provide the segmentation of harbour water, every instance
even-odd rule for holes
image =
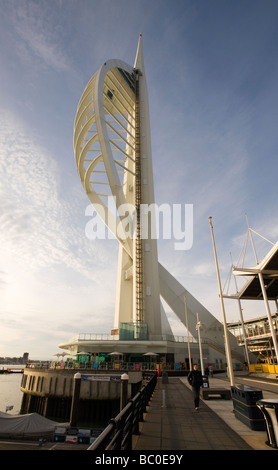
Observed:
[[[6,412],[6,406],[13,406],[12,410],[8,411],[8,414],[15,415],[20,413],[21,403],[23,394],[20,389],[21,380],[22,378],[22,373],[8,373],[0,374],[0,412]],[[8,367],[0,364],[0,365],[0,369]]]

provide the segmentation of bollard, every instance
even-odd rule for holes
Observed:
[[[74,376],[73,394],[72,399],[71,407],[70,420],[70,426],[72,427],[76,427],[77,425],[78,414],[79,402],[81,383],[81,374],[77,372]]]
[[[121,375],[121,388],[120,407],[120,411],[126,406],[127,402],[128,383],[129,376],[125,373]]]

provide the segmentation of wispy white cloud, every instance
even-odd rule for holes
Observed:
[[[38,59],[42,65],[53,68],[58,71],[66,72],[71,69],[67,56],[63,48],[61,38],[63,29],[59,13],[60,9],[59,4],[55,4],[56,15],[54,15],[53,6],[47,2],[38,2],[21,0],[21,2],[10,2],[9,9],[10,7],[12,18],[12,22],[15,32],[18,37],[16,44],[16,48],[19,58],[24,61],[31,63],[34,72],[34,58]],[[52,21],[56,18],[58,21]]]
[[[48,266],[61,263],[91,278],[92,274],[86,267],[86,256],[89,252],[85,239],[84,254],[72,254],[72,245],[83,235],[81,227],[74,227],[71,218],[71,208],[65,199],[59,196],[62,191],[62,182],[59,168],[53,158],[24,132],[14,116],[9,120],[7,113],[0,116],[2,130],[0,138],[1,152],[0,169],[2,177],[0,187],[1,195],[0,206],[1,238],[3,246],[25,258],[28,263],[29,268],[33,266],[38,267]]]
[[[1,113],[0,118],[1,133],[0,138],[0,171],[1,175],[0,190],[0,213],[1,291],[0,308],[1,324],[9,331],[13,318],[15,331],[11,338],[10,349],[16,335],[24,335],[23,331],[48,330],[49,342],[57,341],[57,329],[61,329],[58,343],[84,328],[88,331],[96,331],[108,315],[110,321],[105,322],[111,326],[113,322],[115,273],[116,267],[116,251],[114,246],[112,256],[110,250],[115,241],[89,241],[85,235],[85,205],[83,214],[78,214],[83,201],[75,187],[79,184],[77,176],[69,189],[68,184],[64,185],[62,177],[62,168],[58,166],[52,156],[32,139],[20,121],[8,113]],[[66,190],[75,193],[75,197],[62,197]],[[67,331],[59,326],[64,323],[66,318],[69,326]],[[43,328],[39,319],[46,322]],[[29,344],[35,345],[35,337]],[[64,331],[66,338],[61,337]],[[106,291],[108,285],[109,296]],[[38,322],[37,326],[30,326]]]

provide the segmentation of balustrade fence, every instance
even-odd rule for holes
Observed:
[[[108,425],[94,442],[90,446],[87,450],[96,450],[100,451],[109,450],[132,450],[132,434],[139,434],[139,425],[140,421],[143,421],[143,416],[146,411],[146,408],[151,398],[157,383],[157,375],[155,372],[151,377],[151,378],[127,404],[117,416],[111,419]]]

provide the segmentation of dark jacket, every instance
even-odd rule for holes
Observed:
[[[201,386],[203,383],[202,375],[201,371],[197,370],[193,370],[189,372],[188,376],[188,380],[189,384],[193,387],[201,387]]]

